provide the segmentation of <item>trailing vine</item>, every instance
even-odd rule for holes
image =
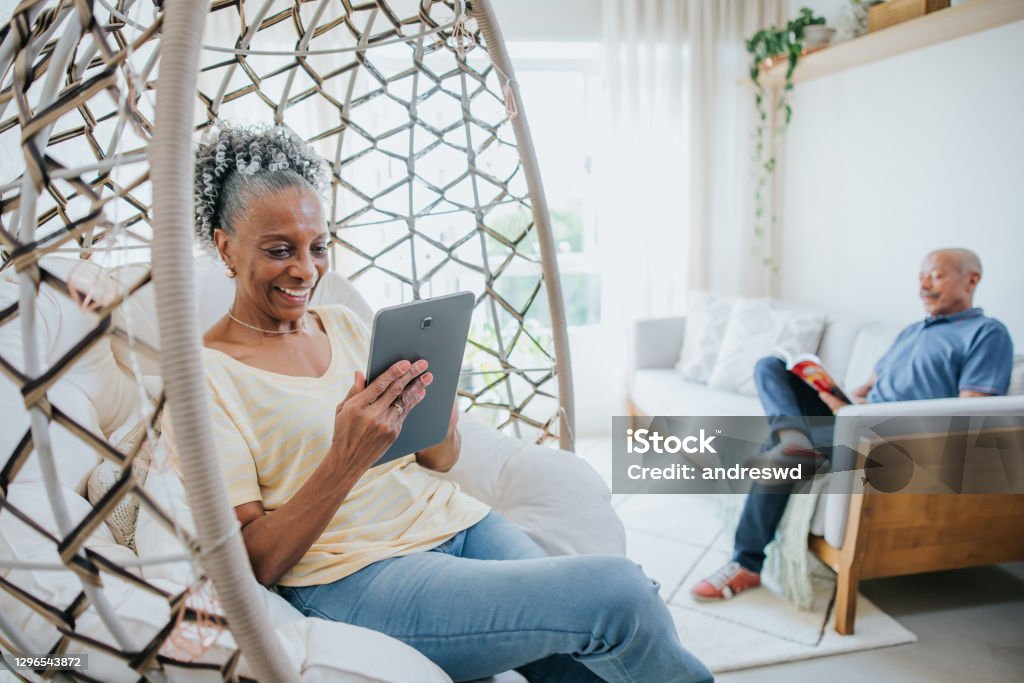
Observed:
[[[783,28],[770,27],[759,31],[747,40],[746,47],[751,59],[749,75],[755,87],[755,104],[758,116],[755,134],[754,165],[757,176],[755,186],[755,209],[754,234],[760,244],[766,238],[767,205],[765,194],[777,168],[776,150],[784,137],[792,116],[790,99],[793,88],[792,76],[804,49],[804,31],[807,26],[825,24],[824,17],[815,17],[809,7],[800,9],[800,14]],[[780,114],[781,121],[775,126],[774,139],[769,140],[769,130],[771,124],[765,102],[768,92],[760,80],[762,65],[769,67],[782,60],[787,61],[784,85],[779,95],[776,109]],[[762,249],[762,264],[777,270],[768,249]],[[773,211],[769,223],[773,228],[777,218]]]

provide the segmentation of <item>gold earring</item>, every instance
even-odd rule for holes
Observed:
[[[229,278],[234,278],[238,275],[237,274],[236,270],[232,267],[229,266],[227,269],[227,274]]]

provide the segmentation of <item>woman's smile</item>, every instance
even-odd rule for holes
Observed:
[[[288,288],[274,285],[274,290],[287,302],[293,305],[305,306],[308,302],[309,297],[312,290],[312,286],[305,288]]]

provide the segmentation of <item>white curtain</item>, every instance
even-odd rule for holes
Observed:
[[[754,239],[753,217],[752,136],[754,128],[753,91],[745,82],[748,67],[744,39],[763,27],[781,23],[787,4],[781,0],[603,0],[605,66],[608,86],[608,139],[602,142],[596,170],[601,181],[601,240],[605,257],[606,309],[609,318],[626,324],[638,318],[676,314],[684,311],[687,290],[710,289],[731,293],[768,294],[772,286],[771,267],[762,265],[775,240],[769,233],[763,241]]]
[[[593,145],[594,172],[598,193],[598,251],[601,260],[602,306],[601,325],[570,329],[579,433],[607,432],[610,415],[623,415],[630,354],[628,339],[633,323],[640,318],[683,314],[689,289],[708,289],[727,293],[764,294],[771,289],[771,268],[761,265],[762,255],[753,235],[752,133],[754,129],[752,88],[746,84],[747,63],[744,39],[765,26],[778,24],[784,14],[784,0],[603,0],[603,69],[608,99],[601,115],[604,133]]]

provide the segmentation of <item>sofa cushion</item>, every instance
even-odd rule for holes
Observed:
[[[858,334],[854,344],[843,382],[843,386],[850,391],[868,381],[874,372],[874,368],[876,364],[890,347],[902,328],[898,325],[879,323],[874,323],[862,328]]]
[[[676,367],[687,381],[706,383],[710,377],[723,342],[734,298],[717,295],[708,292],[696,291],[689,294],[687,308],[687,322],[684,333],[684,339]]]
[[[828,314],[826,323],[817,352],[824,366],[838,381],[842,381],[846,376],[853,349],[860,330],[872,322],[856,316]]]
[[[1014,356],[1014,362],[1011,374],[1010,384],[1008,390],[1008,395],[1024,395],[1024,354],[1018,354]]]
[[[803,353],[814,353],[818,348],[824,326],[825,318],[823,314],[774,307],[769,300],[762,299],[736,301],[732,309],[724,341],[708,383],[711,388],[754,396],[758,395],[754,380],[754,368],[759,358],[783,352],[791,356]]]
[[[701,415],[717,416],[764,415],[760,401],[756,398],[733,392],[716,389],[707,385],[686,381],[678,371],[665,369],[646,369],[635,372],[634,387],[631,398],[635,406],[642,414],[650,416]]]

